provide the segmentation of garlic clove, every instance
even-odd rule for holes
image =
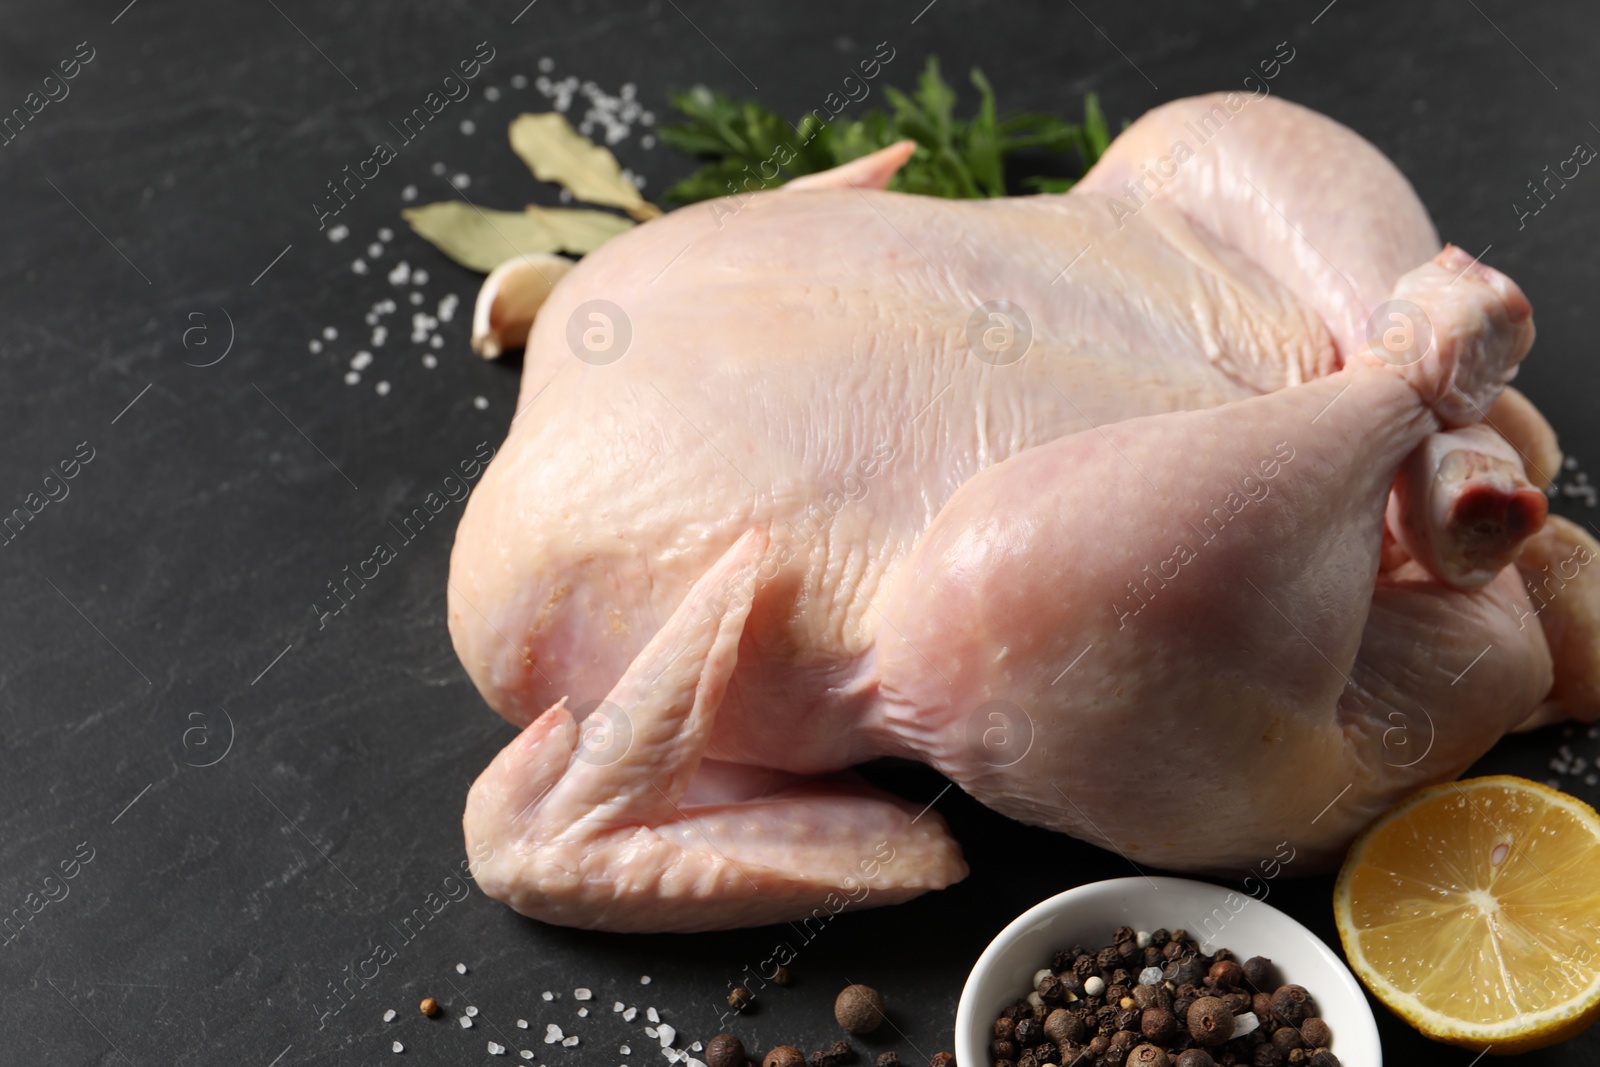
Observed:
[[[504,351],[524,345],[538,311],[557,282],[575,265],[573,261],[553,254],[527,253],[499,265],[486,278],[476,298],[470,345],[484,359],[497,359]]]

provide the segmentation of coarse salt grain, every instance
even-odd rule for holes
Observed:
[[[435,335],[429,339],[430,345],[435,348],[443,348],[445,341],[443,337],[439,335]]]
[[[564,1036],[562,1030],[559,1025],[552,1023],[548,1023],[546,1029],[546,1039],[547,1043],[559,1040]]]
[[[351,267],[352,272],[361,275],[369,274],[369,268],[364,259],[357,259],[352,262]]]
[[[624,1010],[624,1004],[620,1001],[615,1001],[613,1007],[612,1011],[619,1013]]]
[[[661,1020],[656,1008],[652,1006],[647,1008],[646,1015],[647,1019],[652,1023],[659,1023]]]
[[[439,301],[437,318],[441,322],[447,323],[451,321],[459,305],[459,298],[454,294],[448,294]]]
[[[338,331],[335,327],[330,325],[323,328],[322,333],[323,338],[330,341],[338,338]]]
[[[436,357],[430,353],[426,353],[421,357],[422,365],[427,369],[433,369],[437,367],[438,361]]]
[[[548,73],[553,71],[555,65],[553,60],[548,57],[541,57],[538,61],[537,66],[539,71],[543,73]]]
[[[384,1012],[383,1019],[384,1022],[392,1022],[396,1016],[397,1012],[393,1009],[390,1009]]]
[[[363,370],[373,362],[372,354],[369,351],[363,350],[356,353],[352,358],[349,365],[356,370]]]
[[[1053,975],[1052,969],[1047,968],[1041,968],[1033,974],[1032,984],[1036,989],[1045,978]]]
[[[368,258],[373,259],[379,258],[383,253],[384,249],[382,244],[378,242],[372,242],[367,249],[367,254]]]
[[[465,1015],[463,1015],[458,1018],[458,1022],[461,1028],[468,1029],[472,1027],[473,1023],[471,1018]]]
[[[402,260],[388,273],[387,278],[391,285],[398,286],[406,284],[410,277],[410,268],[408,262]]]
[[[1245,1036],[1255,1031],[1259,1026],[1259,1018],[1252,1012],[1245,1012],[1234,1017],[1234,1026],[1230,1040]]]
[[[345,373],[344,380],[348,386],[358,384],[360,380],[360,376],[359,372],[352,370]]]
[[[662,1047],[670,1047],[677,1036],[675,1028],[668,1024],[662,1024],[659,1029],[659,1042]]]
[[[315,354],[319,353],[324,349],[321,341],[317,339],[311,339],[308,343],[308,348],[311,353]]]
[[[554,1000],[554,994],[548,990],[541,993],[542,1000],[549,1002]]]
[[[501,93],[497,86],[487,86],[484,91],[484,98],[492,103],[500,98]]]
[[[388,331],[386,327],[379,325],[374,327],[371,338],[371,343],[375,346],[381,346],[386,342]]]
[[[528,1021],[520,1018],[516,1020],[516,1026],[521,1029],[528,1029]]]
[[[446,168],[444,162],[436,161],[431,166],[429,171],[436,176],[442,176],[445,172]]]
[[[506,1052],[506,1047],[491,1040],[487,1044],[487,1050],[490,1055],[501,1056]]]
[[[1163,979],[1163,972],[1161,968],[1152,966],[1141,970],[1138,977],[1139,984],[1152,986],[1159,985]]]
[[[398,1040],[393,1042],[391,1047],[393,1052],[398,1054],[404,1052],[404,1045]]]
[[[528,81],[525,75],[519,73],[513,75],[510,80],[511,86],[516,89],[524,89],[528,86]]]
[[[530,1050],[525,1049],[520,1051],[520,1056],[525,1060],[530,1061],[534,1059],[534,1053]]]
[[[476,124],[470,119],[465,119],[460,124],[460,132],[464,135],[470,136],[476,132]]]
[[[1136,932],[1135,937],[1136,945],[1141,948],[1148,947],[1152,938],[1148,931],[1141,930]]]
[[[391,385],[387,380],[376,382],[375,391],[379,396],[387,396],[391,390]]]
[[[657,1038],[659,1033],[657,1028],[653,1026],[647,1026],[643,1029],[646,1035],[652,1038]]]
[[[403,201],[409,202],[415,200],[418,194],[417,187],[413,184],[408,184],[402,189],[401,196]]]
[[[702,1051],[704,1047],[701,1042],[697,1040],[688,1047],[693,1051]]]
[[[480,410],[484,410],[488,408],[489,404],[487,398],[480,395],[475,397],[473,401],[474,407]]]
[[[633,1021],[637,1014],[637,1008],[633,1007],[628,1007],[622,1014],[623,1020],[629,1022]]]
[[[587,1018],[589,1013],[587,1008],[580,1008],[577,1013],[580,1018]]]
[[[458,173],[450,178],[452,185],[458,189],[464,189],[469,187],[471,183],[470,176],[465,173]]]
[[[631,1047],[625,1044],[619,1047],[619,1053],[624,1056],[631,1055]]]
[[[565,1047],[575,1047],[580,1043],[580,1039],[575,1035],[573,1036],[569,1036],[562,1040],[561,1044]]]
[[[394,231],[388,227],[379,228],[378,235],[379,240],[386,243],[392,240],[394,236]]]
[[[423,294],[419,291],[414,291],[409,294],[409,302],[413,305],[421,305],[424,300]]]
[[[339,224],[327,231],[327,237],[330,242],[337,243],[343,241],[349,234],[349,228],[345,225]]]
[[[417,286],[422,286],[428,284],[429,276],[426,270],[419,269],[413,273],[412,280],[413,284]]]
[[[470,1017],[476,1017],[479,1013],[478,1009],[474,1006],[469,1005],[465,1009],[465,1014]]]

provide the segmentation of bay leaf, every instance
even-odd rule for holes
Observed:
[[[553,253],[563,250],[563,241],[560,235],[541,219],[528,213],[482,209],[461,201],[445,201],[402,210],[402,215],[414,231],[456,262],[470,269],[486,273],[502,263],[526,253]]]
[[[524,113],[511,123],[509,133],[512,148],[540,180],[557,182],[583,202],[621,208],[640,221],[660,216],[660,209],[644,200],[635,186],[622,175],[620,165],[609,150],[590,141],[575,130],[565,116],[556,112],[538,114]]]
[[[561,243],[561,251],[579,255],[587,254],[612,238],[636,225],[631,219],[608,212],[590,209],[552,208],[529,205],[524,212],[556,234]]]

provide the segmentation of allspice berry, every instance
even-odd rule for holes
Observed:
[[[778,965],[775,969],[771,979],[773,983],[781,987],[785,987],[789,985],[791,980],[791,976],[786,966],[782,965]]]
[[[735,986],[728,995],[727,1002],[730,1007],[736,1010],[742,1010],[748,1007],[753,1003],[754,997],[750,990],[743,986]],[[779,1046],[784,1049],[789,1046]]]
[[[1292,1026],[1298,1026],[1314,1012],[1309,992],[1303,987],[1295,984],[1286,984],[1281,986],[1273,993],[1272,1000],[1273,1014],[1275,1018]]]
[[[1129,1067],[1170,1067],[1170,1058],[1164,1050],[1153,1044],[1141,1044],[1133,1049],[1128,1055],[1125,1062]]]
[[[439,1012],[439,1007],[435,998],[431,997],[427,997],[422,1000],[419,1005],[419,1011],[424,1015],[430,1017],[434,1016]]]
[[[1045,1035],[1058,1044],[1082,1042],[1085,1031],[1084,1022],[1066,1008],[1056,1008],[1047,1017],[1043,1028]]]
[[[1234,1025],[1233,1017],[1219,997],[1200,997],[1190,1006],[1187,1017],[1187,1026],[1195,1044],[1205,1048],[1219,1047],[1231,1038]]]
[[[947,1051],[941,1051],[936,1053],[931,1057],[929,1067],[955,1067],[956,1060],[953,1054]]]
[[[1318,1017],[1312,1016],[1306,1018],[1300,1026],[1299,1033],[1305,1044],[1312,1048],[1319,1048],[1328,1046],[1332,1040],[1331,1030],[1324,1020]]]
[[[867,1034],[877,1029],[883,1020],[884,1002],[882,995],[874,989],[863,984],[854,984],[844,988],[837,996],[834,1008],[835,1018],[841,1027],[854,1034]]]
[[[1275,969],[1271,960],[1261,956],[1252,956],[1241,965],[1245,981],[1252,990],[1269,991],[1276,987]]]
[[[1193,1048],[1185,1051],[1179,1055],[1176,1061],[1176,1067],[1215,1067],[1215,1060],[1205,1049]]]
[[[1242,967],[1237,963],[1231,960],[1219,960],[1212,965],[1207,976],[1207,984],[1218,989],[1229,991],[1239,988],[1244,979],[1244,973]]]
[[[1176,1016],[1169,1010],[1156,1006],[1143,1011],[1140,1020],[1140,1028],[1143,1035],[1151,1041],[1163,1044],[1168,1044],[1177,1032],[1178,1024]]]
[[[892,1050],[887,1050],[878,1055],[875,1062],[875,1067],[900,1067],[900,1063],[899,1058],[896,1052]]]
[[[732,1034],[724,1033],[714,1037],[707,1043],[705,1052],[707,1067],[745,1067],[747,1053],[740,1038]]]
[[[776,1047],[769,1051],[763,1061],[762,1067],[805,1067],[805,1057],[796,1047],[784,1045]]]

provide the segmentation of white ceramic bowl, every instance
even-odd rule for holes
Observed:
[[[990,1067],[989,1043],[993,1022],[1001,1010],[1032,992],[1032,975],[1049,964],[1054,951],[1075,945],[1102,947],[1119,924],[1143,930],[1184,928],[1207,949],[1226,947],[1243,959],[1259,954],[1272,959],[1284,981],[1302,985],[1310,992],[1333,1035],[1331,1049],[1346,1067],[1381,1067],[1382,1054],[1375,1020],[1359,984],[1338,956],[1308,929],[1271,905],[1213,884],[1167,877],[1133,877],[1089,883],[1044,900],[1007,925],[980,956],[961,993],[955,1028],[956,1058],[960,1067]]]

